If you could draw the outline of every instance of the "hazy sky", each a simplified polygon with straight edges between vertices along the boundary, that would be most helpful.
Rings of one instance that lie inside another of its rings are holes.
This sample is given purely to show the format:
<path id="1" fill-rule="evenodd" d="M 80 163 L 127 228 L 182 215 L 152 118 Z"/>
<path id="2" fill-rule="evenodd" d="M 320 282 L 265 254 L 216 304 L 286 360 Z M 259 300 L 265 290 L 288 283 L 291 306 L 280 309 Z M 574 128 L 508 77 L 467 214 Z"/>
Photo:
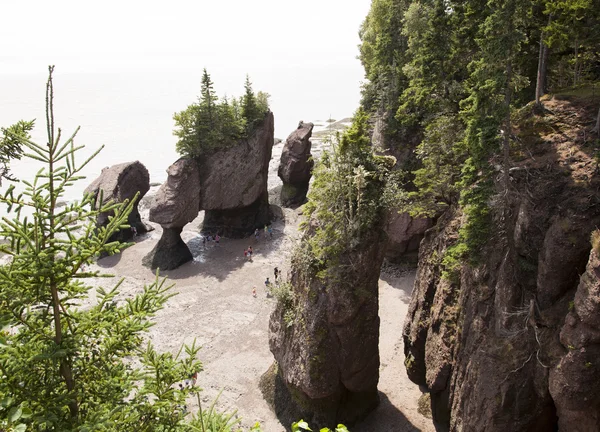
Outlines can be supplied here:
<path id="1" fill-rule="evenodd" d="M 1 0 L 0 5 L 0 73 L 24 73 L 45 70 L 46 65 L 55 63 L 62 72 L 112 71 L 118 66 L 121 70 L 148 68 L 174 70 L 201 65 L 210 68 L 243 68 L 253 75 L 276 64 L 287 66 L 346 66 L 354 72 L 361 68 L 357 59 L 358 29 L 370 6 L 370 0 L 304 0 L 300 2 L 285 0 L 242 0 L 192 1 L 172 0 L 155 1 L 105 0 L 97 2 L 66 0 Z"/>

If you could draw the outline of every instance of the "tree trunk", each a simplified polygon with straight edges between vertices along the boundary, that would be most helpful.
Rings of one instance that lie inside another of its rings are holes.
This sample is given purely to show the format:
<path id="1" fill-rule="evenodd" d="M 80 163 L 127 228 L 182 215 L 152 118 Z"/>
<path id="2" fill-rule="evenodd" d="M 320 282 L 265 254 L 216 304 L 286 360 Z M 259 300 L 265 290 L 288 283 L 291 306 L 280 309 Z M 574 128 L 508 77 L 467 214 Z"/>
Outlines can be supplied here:
<path id="1" fill-rule="evenodd" d="M 579 63 L 579 54 L 578 56 L 579 49 L 579 45 L 577 37 L 575 40 L 575 56 L 574 77 L 574 81 L 573 86 L 577 86 L 579 79 L 578 75 Z"/>
<path id="2" fill-rule="evenodd" d="M 549 48 L 544 42 L 544 33 L 542 30 L 540 37 L 540 43 L 538 63 L 537 77 L 535 99 L 535 103 L 537 107 L 541 107 L 541 97 L 544 95 L 546 86 L 547 66 L 547 61 Z M 552 19 L 552 15 L 549 15 L 548 21 L 548 25 L 550 25 Z"/>
<path id="3" fill-rule="evenodd" d="M 595 129 L 598 135 L 599 140 L 600 138 L 600 109 L 599 107 L 597 118 L 596 125 Z"/>

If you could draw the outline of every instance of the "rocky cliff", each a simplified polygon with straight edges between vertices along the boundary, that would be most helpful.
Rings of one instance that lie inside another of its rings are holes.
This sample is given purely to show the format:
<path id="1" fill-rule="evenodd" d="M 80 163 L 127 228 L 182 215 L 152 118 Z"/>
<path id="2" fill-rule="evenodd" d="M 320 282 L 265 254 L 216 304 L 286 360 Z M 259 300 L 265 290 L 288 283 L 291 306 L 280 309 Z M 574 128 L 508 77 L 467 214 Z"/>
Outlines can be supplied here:
<path id="1" fill-rule="evenodd" d="M 466 222 L 460 208 L 449 209 L 426 234 L 421 246 L 418 272 L 404 331 L 406 366 L 410 379 L 430 390 L 434 419 L 456 431 L 549 431 L 553 430 L 580 431 L 600 430 L 600 399 L 597 384 L 600 380 L 600 363 L 598 258 L 595 252 L 590 253 L 590 234 L 600 223 L 600 182 L 591 129 L 598 100 L 548 100 L 544 116 L 534 115 L 530 106 L 520 112 L 511 157 L 509 202 L 502 199 L 501 172 L 497 177 L 496 193 L 489 203 L 493 229 L 484 249 L 474 261 L 465 262 L 449 276 L 444 260 L 449 247 L 457 241 L 459 228 Z M 508 202 L 509 212 L 502 208 L 502 202 Z"/>
<path id="2" fill-rule="evenodd" d="M 233 146 L 202 156 L 197 160 L 200 176 L 200 209 L 205 210 L 203 232 L 218 233 L 224 237 L 241 238 L 249 235 L 257 228 L 261 228 L 270 222 L 270 216 L 267 186 L 268 168 L 274 141 L 274 114 L 270 111 L 263 122 L 254 132 L 250 138 L 241 140 Z"/>
<path id="3" fill-rule="evenodd" d="M 278 365 L 275 388 L 274 403 L 276 412 L 284 424 L 301 417 L 321 426 L 333 425 L 340 422 L 350 424 L 363 417 L 378 404 L 379 354 L 378 279 L 384 251 L 383 230 L 374 230 L 355 247 L 343 254 L 335 267 L 330 267 L 324 276 L 317 276 L 316 269 L 307 269 L 299 251 L 292 260 L 290 283 L 293 301 L 279 302 L 270 319 L 269 332 L 269 344 Z"/>

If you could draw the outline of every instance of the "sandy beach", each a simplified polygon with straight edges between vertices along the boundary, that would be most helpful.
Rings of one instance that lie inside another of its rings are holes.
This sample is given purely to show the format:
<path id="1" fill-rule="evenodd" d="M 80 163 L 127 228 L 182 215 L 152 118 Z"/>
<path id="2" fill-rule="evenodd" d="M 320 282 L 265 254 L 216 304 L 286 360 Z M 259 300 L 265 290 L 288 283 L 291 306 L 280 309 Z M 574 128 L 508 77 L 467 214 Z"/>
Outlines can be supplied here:
<path id="1" fill-rule="evenodd" d="M 267 297 L 264 282 L 267 276 L 273 281 L 273 268 L 277 267 L 287 274 L 289 256 L 298 236 L 299 215 L 296 210 L 283 209 L 283 217 L 274 222 L 273 239 L 265 239 L 262 231 L 258 242 L 253 238 L 240 240 L 222 239 L 218 246 L 213 242 L 203 245 L 198 231 L 204 213 L 184 228 L 182 237 L 188 244 L 195 259 L 175 270 L 161 273 L 176 285 L 172 288 L 177 293 L 157 315 L 156 323 L 148 335 L 159 350 L 177 352 L 182 343 L 191 343 L 194 339 L 203 347 L 199 355 L 205 369 L 199 374 L 198 383 L 203 389 L 201 396 L 202 402 L 208 406 L 222 389 L 218 405 L 222 410 L 237 408 L 243 431 L 259 420 L 264 431 L 277 432 L 285 430 L 262 397 L 258 384 L 261 376 L 274 361 L 268 346 L 268 320 L 275 303 L 275 299 Z M 417 412 L 417 402 L 421 393 L 418 387 L 408 380 L 403 363 L 402 328 L 414 279 L 414 270 L 402 272 L 383 272 L 380 280 L 381 354 L 380 380 L 381 404 L 366 420 L 352 428 L 353 432 L 382 431 L 433 431 L 432 422 Z M 116 275 L 115 280 L 101 278 L 92 283 L 109 286 L 120 278 L 125 278 L 119 297 L 125 298 L 132 295 L 154 280 L 156 274 L 141 265 L 142 258 L 154 247 L 161 234 L 160 225 L 151 224 L 156 230 L 136 238 L 136 244 L 117 255 L 99 260 L 97 264 L 101 271 Z M 255 251 L 253 261 L 246 260 L 242 252 L 251 245 Z M 191 400 L 188 406 L 193 413 L 197 408 L 197 403 Z M 253 297 L 252 290 L 255 285 L 258 296 Z"/>

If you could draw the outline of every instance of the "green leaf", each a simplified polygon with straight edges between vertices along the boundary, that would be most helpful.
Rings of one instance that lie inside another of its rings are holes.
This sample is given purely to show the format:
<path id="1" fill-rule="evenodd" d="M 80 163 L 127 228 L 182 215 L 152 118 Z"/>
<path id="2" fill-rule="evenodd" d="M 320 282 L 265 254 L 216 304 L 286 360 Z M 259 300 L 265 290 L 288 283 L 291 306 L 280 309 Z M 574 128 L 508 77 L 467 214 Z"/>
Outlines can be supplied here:
<path id="1" fill-rule="evenodd" d="M 33 414 L 33 412 L 30 408 L 26 407 L 23 407 L 22 409 L 22 413 L 21 418 L 24 419 L 30 418 Z"/>
<path id="2" fill-rule="evenodd" d="M 12 407 L 8 414 L 8 419 L 9 423 L 13 423 L 20 419 L 22 414 L 22 409 L 19 405 L 18 407 Z"/>
<path id="3" fill-rule="evenodd" d="M 15 427 L 14 427 L 13 431 L 16 432 L 25 432 L 27 428 L 28 427 L 24 424 L 20 424 Z"/>

